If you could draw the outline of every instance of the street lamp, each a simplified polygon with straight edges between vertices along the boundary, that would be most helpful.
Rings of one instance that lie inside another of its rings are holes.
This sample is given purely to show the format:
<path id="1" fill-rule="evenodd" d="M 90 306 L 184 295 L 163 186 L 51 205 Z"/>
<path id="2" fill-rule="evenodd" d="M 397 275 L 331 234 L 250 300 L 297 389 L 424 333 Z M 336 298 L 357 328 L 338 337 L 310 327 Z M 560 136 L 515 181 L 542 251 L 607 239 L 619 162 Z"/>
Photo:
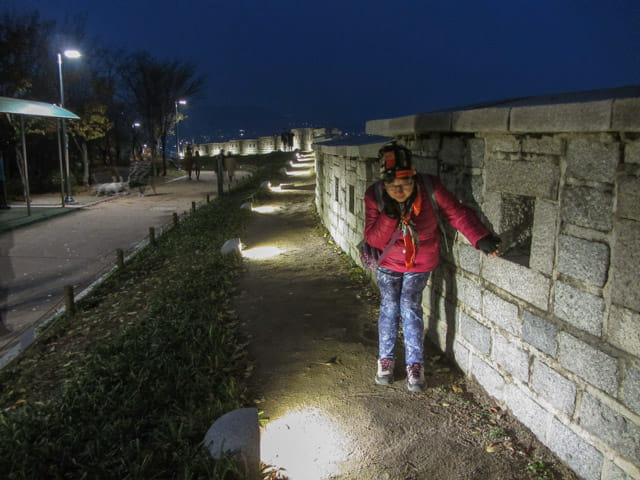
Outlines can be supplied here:
<path id="1" fill-rule="evenodd" d="M 136 150 L 137 136 L 136 131 L 141 127 L 141 123 L 136 121 L 132 125 L 132 138 L 131 155 L 132 161 L 136 161 L 137 159 Z"/>
<path id="2" fill-rule="evenodd" d="M 181 100 L 175 100 L 175 121 L 176 143 L 176 147 L 178 159 L 180 158 L 179 138 L 178 133 L 178 104 L 185 105 L 186 105 L 187 101 L 183 99 L 179 99 Z"/>
<path id="3" fill-rule="evenodd" d="M 68 143 L 66 127 L 66 118 L 61 118 L 62 132 L 62 150 L 64 153 L 64 157 L 66 174 L 67 196 L 64 203 L 75 203 L 75 200 L 71 196 L 70 175 L 69 160 Z M 64 93 L 62 69 L 62 53 L 57 53 L 58 64 L 58 68 L 60 88 L 60 106 L 64 108 Z M 68 58 L 74 59 L 81 57 L 81 53 L 76 50 L 65 50 L 64 55 Z"/>

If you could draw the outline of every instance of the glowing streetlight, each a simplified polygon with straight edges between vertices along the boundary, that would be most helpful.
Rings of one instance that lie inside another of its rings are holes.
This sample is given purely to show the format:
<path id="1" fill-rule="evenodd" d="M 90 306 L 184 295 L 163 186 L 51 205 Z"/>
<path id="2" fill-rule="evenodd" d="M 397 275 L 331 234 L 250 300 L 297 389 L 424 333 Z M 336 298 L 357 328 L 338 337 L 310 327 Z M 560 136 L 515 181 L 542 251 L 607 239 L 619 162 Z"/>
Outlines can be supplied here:
<path id="1" fill-rule="evenodd" d="M 176 145 L 177 155 L 179 159 L 181 157 L 180 152 L 179 142 L 178 129 L 178 104 L 185 105 L 187 104 L 187 101 L 183 99 L 179 99 L 181 100 L 175 100 L 175 123 L 176 141 Z"/>
<path id="2" fill-rule="evenodd" d="M 62 132 L 62 150 L 64 154 L 66 177 L 67 195 L 65 199 L 65 203 L 74 203 L 75 201 L 71 196 L 70 175 L 68 141 L 66 127 L 66 118 L 61 118 Z M 64 91 L 62 69 L 62 53 L 57 54 L 60 89 L 60 106 L 64 108 Z M 75 59 L 82 56 L 80 52 L 76 50 L 64 50 L 64 56 L 71 59 Z M 60 161 L 62 164 L 62 157 Z"/>
<path id="3" fill-rule="evenodd" d="M 141 128 L 141 123 L 136 121 L 131 125 L 132 129 L 132 137 L 131 156 L 133 161 L 135 161 L 137 156 L 136 153 L 137 133 L 137 129 Z"/>

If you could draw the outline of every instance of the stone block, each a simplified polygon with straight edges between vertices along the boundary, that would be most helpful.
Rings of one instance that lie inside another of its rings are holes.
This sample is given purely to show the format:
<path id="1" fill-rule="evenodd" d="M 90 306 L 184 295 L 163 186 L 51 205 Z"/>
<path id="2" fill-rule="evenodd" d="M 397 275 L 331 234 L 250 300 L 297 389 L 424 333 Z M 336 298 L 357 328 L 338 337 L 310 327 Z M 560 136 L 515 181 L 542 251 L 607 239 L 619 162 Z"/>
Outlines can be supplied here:
<path id="1" fill-rule="evenodd" d="M 569 140 L 567 147 L 566 162 L 567 167 L 566 172 L 566 176 L 582 180 L 612 183 L 614 182 L 620 154 L 620 144 L 616 142 L 608 143 L 602 143 L 598 141 L 591 141 L 587 138 L 577 138 Z"/>
<path id="2" fill-rule="evenodd" d="M 604 299 L 585 292 L 560 281 L 555 281 L 554 315 L 565 320 L 572 325 L 595 336 L 600 337 L 602 333 L 603 314 L 605 307 Z"/>
<path id="3" fill-rule="evenodd" d="M 219 459 L 225 454 L 232 454 L 236 456 L 247 478 L 255 478 L 259 471 L 260 453 L 260 435 L 257 409 L 253 408 L 243 408 L 226 413 L 213 423 L 205 435 L 204 444 L 214 459 Z"/>
<path id="4" fill-rule="evenodd" d="M 624 154 L 624 163 L 629 164 L 640 164 L 640 140 L 633 141 L 629 141 L 625 143 Z"/>
<path id="5" fill-rule="evenodd" d="M 366 133 L 372 135 L 383 135 L 383 136 L 388 134 L 389 128 L 390 119 L 386 118 L 387 119 L 380 119 L 370 120 L 366 122 L 365 129 Z"/>
<path id="6" fill-rule="evenodd" d="M 470 358 L 470 373 L 484 389 L 488 395 L 500 402 L 505 401 L 505 382 L 503 376 L 490 365 L 481 358 L 471 353 Z"/>
<path id="7" fill-rule="evenodd" d="M 466 146 L 463 137 L 457 137 L 445 136 L 442 140 L 442 145 L 439 156 L 443 163 L 451 165 L 465 165 L 465 160 Z"/>
<path id="8" fill-rule="evenodd" d="M 552 201 L 557 199 L 560 175 L 559 165 L 548 159 L 533 162 L 491 159 L 486 161 L 485 181 L 487 191 L 498 191 L 517 195 L 544 198 Z"/>
<path id="9" fill-rule="evenodd" d="M 610 191 L 600 190 L 584 186 L 566 186 L 563 191 L 562 212 L 561 210 L 562 219 L 568 223 L 575 225 L 600 231 L 607 232 L 611 230 L 612 226 L 613 195 Z"/>
<path id="10" fill-rule="evenodd" d="M 628 365 L 625 370 L 621 386 L 620 400 L 631 410 L 633 410 L 636 414 L 640 415 L 640 369 L 632 365 Z"/>
<path id="11" fill-rule="evenodd" d="M 532 106 L 515 107 L 511 109 L 510 128 L 511 132 L 539 132 L 543 133 L 564 132 L 594 132 L 608 131 L 610 127 L 611 115 L 611 100 L 579 103 L 551 104 Z"/>
<path id="12" fill-rule="evenodd" d="M 415 120 L 415 124 L 414 128 L 416 133 L 441 132 L 447 132 L 451 131 L 452 116 L 452 112 L 436 112 L 432 113 L 429 113 L 418 115 Z"/>
<path id="13" fill-rule="evenodd" d="M 632 220 L 640 221 L 640 178 L 629 175 L 625 175 L 618 178 L 618 192 L 616 213 L 618 217 L 620 217 Z"/>
<path id="14" fill-rule="evenodd" d="M 555 358 L 557 354 L 557 327 L 552 323 L 530 312 L 525 310 L 523 317 L 522 336 L 523 340 L 543 352 Z"/>
<path id="15" fill-rule="evenodd" d="M 479 251 L 469 244 L 459 243 L 459 256 L 458 258 L 460 267 L 465 270 L 474 274 L 479 275 L 480 271 L 480 255 Z"/>
<path id="16" fill-rule="evenodd" d="M 501 298 L 488 290 L 483 291 L 483 314 L 486 319 L 507 331 L 515 335 L 519 335 L 520 326 L 518 316 L 518 306 L 508 301 Z"/>
<path id="17" fill-rule="evenodd" d="M 519 347 L 500 334 L 494 334 L 493 345 L 493 360 L 512 375 L 526 384 L 529 378 L 529 355 Z"/>
<path id="18" fill-rule="evenodd" d="M 632 309 L 636 311 L 640 311 L 640 290 L 638 287 L 638 272 L 640 272 L 640 222 L 628 220 L 618 220 L 615 227 L 616 235 L 615 245 L 613 247 L 611 294 L 614 303 Z"/>
<path id="19" fill-rule="evenodd" d="M 523 153 L 530 153 L 542 155 L 552 155 L 559 156 L 564 155 L 566 146 L 565 140 L 556 136 L 550 136 L 546 135 L 539 138 L 529 137 L 524 138 L 522 142 L 522 149 Z"/>
<path id="20" fill-rule="evenodd" d="M 488 135 L 485 140 L 487 152 L 498 152 L 517 153 L 521 151 L 521 147 L 520 140 L 516 136 L 512 135 Z"/>
<path id="21" fill-rule="evenodd" d="M 585 391 L 582 401 L 580 416 L 580 425 L 601 439 L 613 448 L 624 457 L 636 465 L 640 465 L 640 427 L 631 420 L 620 413 L 615 411 Z"/>
<path id="22" fill-rule="evenodd" d="M 566 426 L 554 418 L 551 422 L 547 435 L 547 445 L 553 452 L 582 478 L 585 480 L 600 480 L 603 461 L 603 454 L 572 431 Z"/>
<path id="23" fill-rule="evenodd" d="M 534 359 L 531 383 L 532 388 L 547 401 L 566 414 L 571 416 L 574 410 L 575 406 L 577 388 L 572 382 L 554 370 L 543 362 L 538 358 Z"/>
<path id="24" fill-rule="evenodd" d="M 470 351 L 462 344 L 456 341 L 453 346 L 454 357 L 456 362 L 459 367 L 465 374 L 469 374 Z"/>
<path id="25" fill-rule="evenodd" d="M 538 198 L 535 202 L 530 255 L 530 268 L 550 276 L 553 271 L 555 252 L 555 246 L 557 226 L 559 210 L 557 203 Z"/>
<path id="26" fill-rule="evenodd" d="M 485 355 L 489 355 L 491 348 L 491 330 L 464 312 L 461 312 L 460 317 L 460 326 L 459 331 L 467 341 Z"/>
<path id="27" fill-rule="evenodd" d="M 603 469 L 603 475 L 602 480 L 633 480 L 633 478 L 625 473 L 625 472 L 616 465 L 610 461 L 607 461 Z"/>
<path id="28" fill-rule="evenodd" d="M 544 441 L 546 431 L 552 415 L 532 399 L 530 395 L 522 390 L 517 386 L 513 384 L 509 384 L 505 389 L 505 397 L 506 403 L 509 409 L 516 418 L 528 428 L 530 429 L 532 433 L 542 441 Z"/>
<path id="29" fill-rule="evenodd" d="M 511 294 L 543 310 L 547 310 L 549 304 L 550 280 L 541 274 L 523 266 L 511 262 L 502 258 L 493 258 L 491 259 L 483 259 L 481 267 L 482 276 L 490 282 L 501 288 Z"/>
<path id="30" fill-rule="evenodd" d="M 452 113 L 452 130 L 459 132 L 475 132 L 479 131 L 486 132 L 505 132 L 508 130 L 509 108 L 478 108 L 476 109 L 456 111 Z"/>
<path id="31" fill-rule="evenodd" d="M 479 282 L 472 281 L 461 275 L 457 275 L 455 278 L 457 289 L 457 294 L 458 300 L 466 305 L 475 311 L 479 313 L 482 311 L 482 290 Z"/>
<path id="32" fill-rule="evenodd" d="M 484 139 L 480 138 L 473 138 L 468 140 L 467 145 L 468 145 L 467 152 L 468 161 L 465 163 L 473 168 L 482 168 L 484 164 L 484 152 L 485 144 Z"/>
<path id="33" fill-rule="evenodd" d="M 612 130 L 629 131 L 640 131 L 640 99 L 637 98 L 614 99 L 612 111 Z"/>
<path id="34" fill-rule="evenodd" d="M 620 306 L 613 304 L 610 309 L 607 327 L 607 339 L 610 344 L 635 356 L 640 358 L 640 314 Z"/>
<path id="35" fill-rule="evenodd" d="M 424 157 L 433 157 L 438 155 L 440 149 L 441 141 L 440 135 L 434 135 L 436 136 L 422 137 L 416 140 L 415 146 L 412 150 L 413 154 Z"/>
<path id="36" fill-rule="evenodd" d="M 425 158 L 421 157 L 416 158 L 415 155 L 413 158 L 414 162 L 414 166 L 418 172 L 422 173 L 426 173 L 434 175 L 438 175 L 439 167 L 439 161 L 437 158 L 429 157 Z"/>
<path id="37" fill-rule="evenodd" d="M 490 230 L 497 232 L 499 231 L 499 227 L 502 223 L 502 194 L 499 192 L 485 192 L 484 197 L 484 201 L 482 206 L 482 210 L 484 214 Z"/>
<path id="38" fill-rule="evenodd" d="M 609 247 L 604 243 L 582 239 L 566 235 L 560 235 L 558 239 L 558 271 L 565 274 L 592 284 L 601 287 L 605 284 L 607 277 L 610 262 Z"/>
<path id="39" fill-rule="evenodd" d="M 558 359 L 563 367 L 579 376 L 589 383 L 609 394 L 613 396 L 616 394 L 618 386 L 617 376 L 618 372 L 618 365 L 616 359 L 565 332 L 560 332 L 558 336 Z"/>

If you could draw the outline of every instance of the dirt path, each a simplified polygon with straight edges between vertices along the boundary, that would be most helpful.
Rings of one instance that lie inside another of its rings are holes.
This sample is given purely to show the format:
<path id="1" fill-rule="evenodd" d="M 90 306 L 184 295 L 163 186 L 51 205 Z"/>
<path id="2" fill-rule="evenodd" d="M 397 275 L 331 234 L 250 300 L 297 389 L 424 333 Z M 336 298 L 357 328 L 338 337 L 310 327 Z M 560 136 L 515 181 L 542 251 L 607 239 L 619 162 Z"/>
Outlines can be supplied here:
<path id="1" fill-rule="evenodd" d="M 399 366 L 393 387 L 381 387 L 374 384 L 377 343 L 377 291 L 349 277 L 348 266 L 322 235 L 312 210 L 314 177 L 298 180 L 295 190 L 285 190 L 274 195 L 273 213 L 256 213 L 243 239 L 247 256 L 265 247 L 278 247 L 279 255 L 263 259 L 245 258 L 235 309 L 251 337 L 250 352 L 255 365 L 251 386 L 258 408 L 263 410 L 262 462 L 282 468 L 287 478 L 298 480 L 330 479 L 471 479 L 499 479 L 576 478 L 554 462 L 553 457 L 516 423 L 497 409 L 492 409 L 481 394 L 474 397 L 461 374 L 430 345 L 426 347 L 428 390 L 420 394 L 408 393 Z M 545 462 L 536 475 L 526 466 L 541 459 Z M 399 344 L 396 354 L 402 359 L 402 350 Z"/>

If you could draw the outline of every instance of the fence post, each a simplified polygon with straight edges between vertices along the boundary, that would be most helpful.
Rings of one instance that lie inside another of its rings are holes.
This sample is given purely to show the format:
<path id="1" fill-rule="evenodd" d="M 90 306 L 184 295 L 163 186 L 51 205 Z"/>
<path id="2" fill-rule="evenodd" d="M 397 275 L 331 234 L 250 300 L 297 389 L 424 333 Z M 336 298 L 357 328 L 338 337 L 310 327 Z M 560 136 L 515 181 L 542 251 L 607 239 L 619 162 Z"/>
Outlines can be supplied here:
<path id="1" fill-rule="evenodd" d="M 66 312 L 71 313 L 75 312 L 74 295 L 73 286 L 69 285 L 64 285 L 64 294 L 65 306 Z"/>
<path id="2" fill-rule="evenodd" d="M 123 250 L 121 249 L 116 249 L 116 255 L 117 259 L 116 260 L 116 264 L 119 269 L 122 269 L 124 266 L 124 259 Z"/>
<path id="3" fill-rule="evenodd" d="M 151 245 L 155 245 L 156 244 L 155 233 L 155 228 L 153 227 L 149 227 L 149 240 Z"/>

